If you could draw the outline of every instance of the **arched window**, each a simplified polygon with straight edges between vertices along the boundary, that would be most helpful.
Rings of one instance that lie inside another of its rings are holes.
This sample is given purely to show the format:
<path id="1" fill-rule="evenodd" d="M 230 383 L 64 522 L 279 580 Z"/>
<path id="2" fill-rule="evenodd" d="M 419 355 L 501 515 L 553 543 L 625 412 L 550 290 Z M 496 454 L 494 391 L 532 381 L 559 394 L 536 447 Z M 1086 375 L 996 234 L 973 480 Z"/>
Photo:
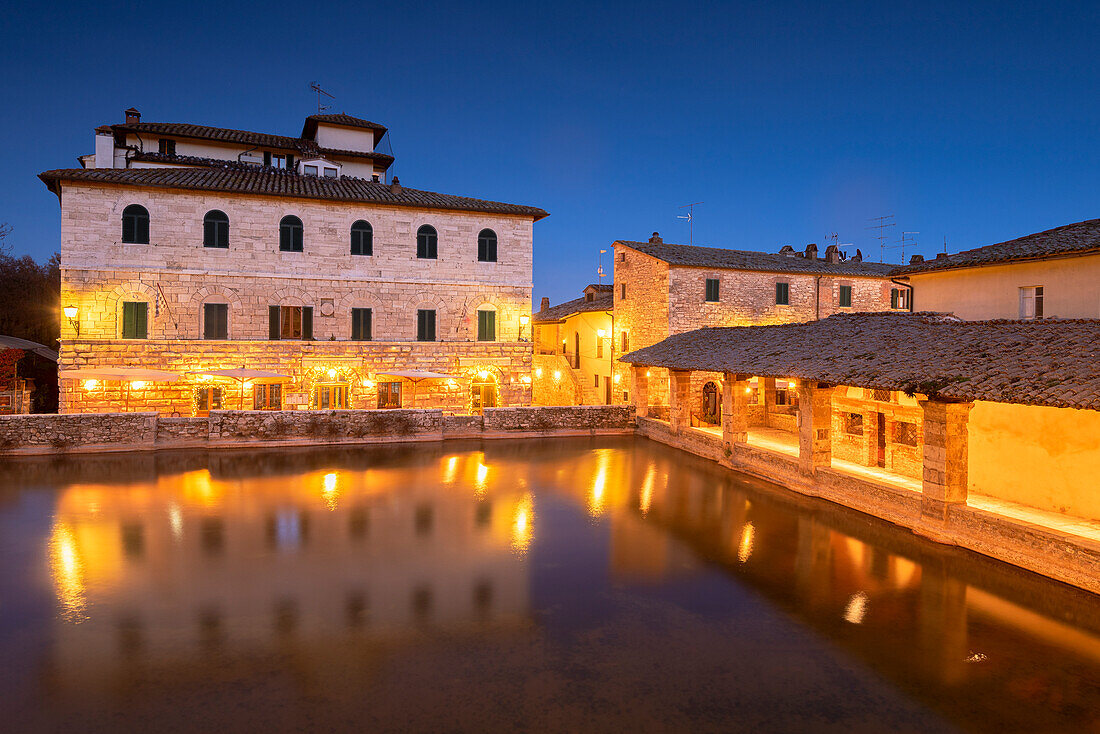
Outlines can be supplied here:
<path id="1" fill-rule="evenodd" d="M 720 412 L 719 392 L 718 387 L 715 382 L 709 381 L 702 387 L 702 420 L 713 425 L 718 425 L 721 419 Z"/>
<path id="2" fill-rule="evenodd" d="M 373 252 L 373 231 L 371 225 L 367 222 L 363 220 L 358 220 L 351 225 L 350 238 L 350 251 L 352 255 L 372 256 Z"/>
<path id="3" fill-rule="evenodd" d="M 298 217 L 291 215 L 287 215 L 282 218 L 280 222 L 280 242 L 279 246 L 281 251 L 286 251 L 299 252 L 303 251 L 303 226 L 302 222 Z"/>
<path id="4" fill-rule="evenodd" d="M 437 259 L 437 233 L 434 227 L 427 225 L 423 225 L 418 229 L 417 236 L 417 257 L 424 259 Z"/>
<path id="5" fill-rule="evenodd" d="M 210 210 L 204 217 L 204 247 L 213 248 L 229 248 L 229 218 L 225 213 L 219 210 Z"/>
<path id="6" fill-rule="evenodd" d="M 122 216 L 122 243 L 149 244 L 149 213 L 142 205 L 131 204 L 124 208 Z"/>
<path id="7" fill-rule="evenodd" d="M 482 229 L 478 236 L 478 262 L 497 262 L 497 237 L 494 231 L 490 229 Z"/>

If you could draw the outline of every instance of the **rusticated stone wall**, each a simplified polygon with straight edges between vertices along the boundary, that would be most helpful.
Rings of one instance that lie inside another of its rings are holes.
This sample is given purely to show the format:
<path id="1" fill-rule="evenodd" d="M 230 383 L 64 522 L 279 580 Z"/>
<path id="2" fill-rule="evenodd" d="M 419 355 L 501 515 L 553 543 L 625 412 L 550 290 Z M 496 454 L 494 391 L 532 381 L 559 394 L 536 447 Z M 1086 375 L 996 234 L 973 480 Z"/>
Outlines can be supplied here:
<path id="1" fill-rule="evenodd" d="M 614 406 L 565 406 L 561 407 L 541 406 L 487 409 L 484 415 L 484 427 L 486 432 L 516 431 L 531 432 L 552 432 L 556 430 L 577 431 L 592 431 L 633 429 L 635 421 L 635 408 L 631 405 Z"/>
<path id="2" fill-rule="evenodd" d="M 554 406 L 577 405 L 581 402 L 581 390 L 574 373 L 564 355 L 558 354 L 537 354 L 533 356 L 532 371 L 532 404 L 543 406 Z"/>

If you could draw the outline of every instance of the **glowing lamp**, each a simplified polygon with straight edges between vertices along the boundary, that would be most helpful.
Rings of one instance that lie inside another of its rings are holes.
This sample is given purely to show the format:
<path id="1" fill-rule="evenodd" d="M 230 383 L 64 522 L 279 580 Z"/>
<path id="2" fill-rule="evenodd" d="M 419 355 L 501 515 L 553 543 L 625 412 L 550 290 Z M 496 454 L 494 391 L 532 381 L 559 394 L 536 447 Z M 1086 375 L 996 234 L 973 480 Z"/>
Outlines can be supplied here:
<path id="1" fill-rule="evenodd" d="M 97 386 L 99 382 L 95 379 L 91 379 L 84 381 L 83 386 L 85 390 L 89 391 L 94 390 Z"/>
<path id="2" fill-rule="evenodd" d="M 254 384 L 250 381 L 245 381 L 242 386 L 246 389 L 251 389 L 253 385 Z"/>
<path id="3" fill-rule="evenodd" d="M 541 379 L 543 372 L 542 368 L 537 368 L 535 372 L 535 376 Z"/>
<path id="4" fill-rule="evenodd" d="M 362 382 L 363 386 L 367 388 L 372 388 L 375 386 L 375 382 L 372 380 L 368 379 L 364 379 Z"/>
<path id="5" fill-rule="evenodd" d="M 456 386 L 456 381 L 453 379 L 448 379 L 446 382 L 447 386 L 452 388 Z"/>
<path id="6" fill-rule="evenodd" d="M 327 371 L 327 375 L 330 380 L 335 379 L 337 372 L 334 368 L 329 368 Z"/>
<path id="7" fill-rule="evenodd" d="M 487 370 L 482 370 L 478 372 L 478 375 L 481 380 L 487 380 L 489 376 L 489 374 Z"/>
<path id="8" fill-rule="evenodd" d="M 80 325 L 77 318 L 78 312 L 77 306 L 73 305 L 68 305 L 63 308 L 63 314 L 67 317 L 77 336 L 79 336 L 80 329 Z"/>
<path id="9" fill-rule="evenodd" d="M 561 371 L 557 369 L 554 373 L 554 379 L 558 381 L 561 377 Z"/>
<path id="10" fill-rule="evenodd" d="M 146 385 L 146 381 L 137 380 L 139 381 L 134 381 L 130 383 L 133 389 L 143 389 Z"/>
<path id="11" fill-rule="evenodd" d="M 620 382 L 621 376 L 620 374 L 615 374 L 613 377 L 613 382 L 617 384 L 618 383 Z"/>
<path id="12" fill-rule="evenodd" d="M 526 314 L 521 314 L 519 319 L 521 326 L 526 326 L 530 321 L 530 316 Z"/>
<path id="13" fill-rule="evenodd" d="M 599 338 L 604 338 L 606 335 L 606 331 L 603 329 L 598 329 L 597 332 Z"/>
<path id="14" fill-rule="evenodd" d="M 521 381 L 525 384 L 530 384 L 532 381 L 531 377 L 527 375 L 525 375 L 521 377 Z"/>
<path id="15" fill-rule="evenodd" d="M 787 385 L 791 388 L 796 388 L 798 383 L 794 380 L 789 380 Z"/>
<path id="16" fill-rule="evenodd" d="M 751 387 L 747 387 L 746 386 L 745 391 L 747 394 L 751 394 L 752 390 L 752 388 Z"/>
<path id="17" fill-rule="evenodd" d="M 63 311 L 65 316 L 70 319 L 75 319 L 79 309 L 75 306 L 70 305 L 64 307 Z"/>

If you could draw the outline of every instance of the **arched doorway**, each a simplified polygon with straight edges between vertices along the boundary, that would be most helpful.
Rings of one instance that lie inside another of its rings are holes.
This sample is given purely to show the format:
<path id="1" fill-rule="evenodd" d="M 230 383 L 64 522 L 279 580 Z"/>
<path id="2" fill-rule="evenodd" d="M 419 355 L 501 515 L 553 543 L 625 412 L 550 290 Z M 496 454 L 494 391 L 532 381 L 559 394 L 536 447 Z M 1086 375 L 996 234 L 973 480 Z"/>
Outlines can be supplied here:
<path id="1" fill-rule="evenodd" d="M 716 383 L 712 381 L 708 381 L 702 388 L 702 420 L 712 425 L 720 425 L 721 421 L 720 392 Z"/>
<path id="2" fill-rule="evenodd" d="M 476 414 L 482 414 L 484 409 L 497 406 L 497 386 L 493 375 L 489 372 L 482 372 L 475 376 L 471 382 L 471 413 Z"/>

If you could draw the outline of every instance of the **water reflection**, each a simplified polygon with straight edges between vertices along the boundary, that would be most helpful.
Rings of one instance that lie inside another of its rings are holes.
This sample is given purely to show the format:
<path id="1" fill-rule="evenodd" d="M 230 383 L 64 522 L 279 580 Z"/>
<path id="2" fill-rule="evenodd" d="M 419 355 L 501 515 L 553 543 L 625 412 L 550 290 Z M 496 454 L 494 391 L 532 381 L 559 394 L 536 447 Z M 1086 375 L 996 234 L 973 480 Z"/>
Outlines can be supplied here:
<path id="1" fill-rule="evenodd" d="M 929 713 L 904 714 L 893 725 L 920 729 L 942 715 L 971 729 L 1084 730 L 1097 725 L 1100 609 L 1092 597 L 965 553 L 936 546 L 864 516 L 792 495 L 647 442 L 578 440 L 546 445 L 505 442 L 466 449 L 455 447 L 91 459 L 70 465 L 24 462 L 7 477 L 8 494 L 55 486 L 52 523 L 43 539 L 57 612 L 48 634 L 49 659 L 13 662 L 48 672 L 37 708 L 51 712 L 46 699 L 80 708 L 138 692 L 168 707 L 186 681 L 234 680 L 248 688 L 273 675 L 290 675 L 276 690 L 340 712 L 379 691 L 429 717 L 488 715 L 480 694 L 495 690 L 493 711 L 513 712 L 495 723 L 465 717 L 460 728 L 508 728 L 550 689 L 571 692 L 553 700 L 562 725 L 618 728 L 658 721 L 683 729 L 694 724 L 683 697 L 703 696 L 713 716 L 742 715 L 757 703 L 737 697 L 754 681 L 781 681 L 761 722 L 825 695 L 834 707 L 863 682 L 840 678 L 818 681 L 798 696 L 797 679 L 810 675 L 788 657 L 811 643 L 745 653 L 763 625 L 798 624 L 781 636 L 810 634 L 854 656 L 889 683 L 880 696 L 916 697 Z M 878 724 L 890 707 L 853 705 L 853 715 Z M 450 687 L 455 696 L 437 699 L 431 691 Z M 746 607 L 744 589 L 765 606 Z M 683 659 L 690 667 L 658 671 Z M 271 727 L 291 726 L 276 716 Z"/>

